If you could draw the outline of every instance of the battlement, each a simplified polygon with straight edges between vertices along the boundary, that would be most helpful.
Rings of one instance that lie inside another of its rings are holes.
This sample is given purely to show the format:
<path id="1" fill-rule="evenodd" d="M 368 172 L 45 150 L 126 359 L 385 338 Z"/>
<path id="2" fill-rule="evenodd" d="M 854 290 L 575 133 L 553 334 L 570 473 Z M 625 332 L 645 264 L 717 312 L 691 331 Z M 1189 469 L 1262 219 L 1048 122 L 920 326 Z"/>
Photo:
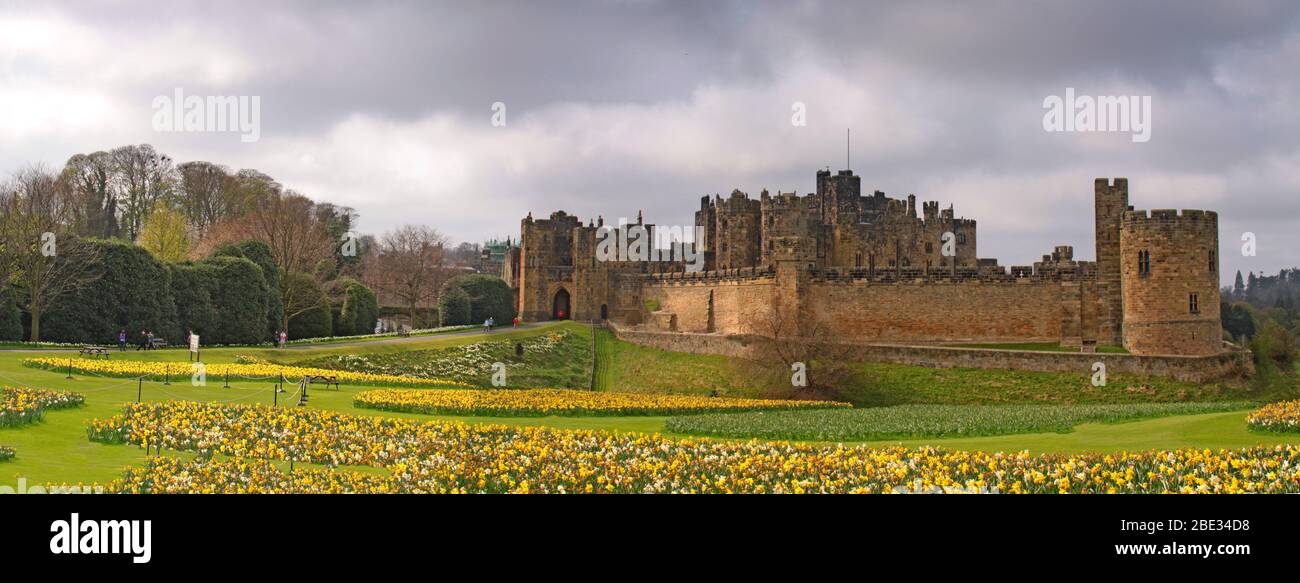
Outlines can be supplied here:
<path id="1" fill-rule="evenodd" d="M 675 284 L 711 284 L 723 282 L 735 282 L 773 279 L 776 275 L 775 269 L 770 266 L 749 267 L 692 272 L 683 270 L 641 274 L 630 274 L 626 276 L 634 278 L 644 283 Z"/>
<path id="2" fill-rule="evenodd" d="M 1113 195 L 1118 195 L 1122 193 L 1126 196 L 1128 192 L 1128 179 L 1124 177 L 1117 177 L 1112 180 L 1103 177 L 1095 178 L 1094 184 L 1095 194 L 1100 195 L 1106 194 Z"/>
<path id="3" fill-rule="evenodd" d="M 1056 283 L 1068 281 L 1095 280 L 1097 273 L 1093 262 L 1070 262 L 1067 266 L 1013 266 L 1009 268 L 998 266 L 958 267 L 955 271 L 950 268 L 932 268 L 928 270 L 922 267 L 893 268 L 872 270 L 859 268 L 833 268 L 809 270 L 810 281 L 817 283 L 922 284 L 999 283 Z"/>
<path id="4" fill-rule="evenodd" d="M 1150 210 L 1126 210 L 1121 221 L 1124 226 L 1137 225 L 1146 223 L 1153 224 L 1185 224 L 1190 226 L 1217 227 L 1217 211 L 1195 209 L 1154 209 Z"/>

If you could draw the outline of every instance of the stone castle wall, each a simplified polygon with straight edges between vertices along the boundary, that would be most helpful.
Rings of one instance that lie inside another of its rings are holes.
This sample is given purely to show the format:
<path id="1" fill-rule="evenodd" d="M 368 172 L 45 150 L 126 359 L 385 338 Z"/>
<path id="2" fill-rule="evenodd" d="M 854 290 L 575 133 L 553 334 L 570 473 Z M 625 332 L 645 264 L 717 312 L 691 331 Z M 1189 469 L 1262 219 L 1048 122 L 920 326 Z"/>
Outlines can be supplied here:
<path id="1" fill-rule="evenodd" d="M 1121 276 L 1123 283 L 1123 325 L 1124 347 L 1137 354 L 1212 354 L 1222 350 L 1218 261 L 1218 233 L 1217 214 L 1211 211 L 1191 210 L 1126 211 L 1120 229 Z"/>
<path id="2" fill-rule="evenodd" d="M 967 348 L 914 345 L 858 343 L 844 344 L 809 340 L 814 350 L 821 344 L 826 352 L 832 352 L 860 362 L 877 362 L 934 368 L 965 368 L 1077 373 L 1081 379 L 1091 380 L 1095 363 L 1104 363 L 1107 374 L 1119 373 L 1172 378 L 1188 382 L 1203 382 L 1252 375 L 1255 371 L 1249 351 L 1232 351 L 1203 356 L 1134 355 L 1130 354 L 1061 352 Z M 611 323 L 610 327 L 618 339 L 669 351 L 751 358 L 764 354 L 763 346 L 769 339 L 756 335 L 731 335 L 651 331 Z"/>

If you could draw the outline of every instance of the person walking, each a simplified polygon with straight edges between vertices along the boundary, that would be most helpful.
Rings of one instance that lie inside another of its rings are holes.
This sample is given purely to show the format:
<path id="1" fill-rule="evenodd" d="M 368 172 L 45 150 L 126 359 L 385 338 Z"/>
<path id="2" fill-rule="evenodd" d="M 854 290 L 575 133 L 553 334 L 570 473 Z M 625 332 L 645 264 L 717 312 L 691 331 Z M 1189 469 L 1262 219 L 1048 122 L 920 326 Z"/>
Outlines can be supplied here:
<path id="1" fill-rule="evenodd" d="M 513 327 L 517 329 L 519 326 L 520 322 L 520 318 L 516 315 L 513 319 Z"/>
<path id="2" fill-rule="evenodd" d="M 146 331 L 142 329 L 140 332 L 140 342 L 138 350 L 148 350 L 148 345 Z"/>
<path id="3" fill-rule="evenodd" d="M 282 349 L 286 347 L 287 341 L 287 331 L 281 330 L 279 334 L 279 347 Z"/>
<path id="4" fill-rule="evenodd" d="M 127 335 L 124 329 L 120 329 L 118 336 L 118 340 L 119 350 L 124 352 L 127 341 Z"/>
<path id="5" fill-rule="evenodd" d="M 155 349 L 154 340 L 154 334 L 150 331 L 146 331 L 146 341 L 147 349 L 151 350 Z"/>

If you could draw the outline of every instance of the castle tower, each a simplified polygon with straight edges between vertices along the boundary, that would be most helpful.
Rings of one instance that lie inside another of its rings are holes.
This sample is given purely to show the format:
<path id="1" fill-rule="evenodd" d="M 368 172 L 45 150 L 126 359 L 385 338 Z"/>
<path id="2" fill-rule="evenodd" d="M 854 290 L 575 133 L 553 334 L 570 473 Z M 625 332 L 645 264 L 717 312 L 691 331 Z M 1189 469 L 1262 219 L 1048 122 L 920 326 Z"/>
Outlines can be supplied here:
<path id="1" fill-rule="evenodd" d="M 744 193 L 735 189 L 727 199 L 715 199 L 716 213 L 716 223 L 711 241 L 717 269 L 731 269 L 756 266 L 760 261 L 761 205 L 760 200 L 751 199 Z"/>
<path id="2" fill-rule="evenodd" d="M 1096 178 L 1095 183 L 1095 244 L 1098 280 L 1101 287 L 1103 310 L 1098 341 L 1103 344 L 1120 345 L 1123 339 L 1123 297 L 1120 271 L 1120 226 L 1124 213 L 1129 210 L 1128 195 L 1128 182 L 1126 178 L 1115 178 L 1113 184 L 1105 178 Z"/>
<path id="3" fill-rule="evenodd" d="M 1134 354 L 1208 355 L 1221 352 L 1217 212 L 1198 210 L 1153 210 L 1124 212 L 1120 228 L 1120 263 L 1123 298 L 1123 346 Z"/>

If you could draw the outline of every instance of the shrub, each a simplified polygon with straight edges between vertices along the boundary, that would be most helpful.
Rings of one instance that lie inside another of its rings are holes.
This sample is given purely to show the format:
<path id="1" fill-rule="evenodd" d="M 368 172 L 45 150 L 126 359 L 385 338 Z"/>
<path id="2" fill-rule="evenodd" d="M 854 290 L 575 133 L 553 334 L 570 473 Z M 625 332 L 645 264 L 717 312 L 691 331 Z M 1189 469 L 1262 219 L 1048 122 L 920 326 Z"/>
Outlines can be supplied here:
<path id="1" fill-rule="evenodd" d="M 469 298 L 470 308 L 469 323 L 481 323 L 490 317 L 500 324 L 510 322 L 515 316 L 514 299 L 509 286 L 504 280 L 498 277 L 480 274 L 457 276 L 446 283 L 443 293 L 452 288 L 461 288 Z"/>
<path id="2" fill-rule="evenodd" d="M 342 301 L 335 306 L 337 316 L 334 321 L 334 336 L 347 336 L 373 333 L 378 316 L 379 308 L 375 294 L 365 285 L 355 280 L 348 278 L 344 278 L 339 281 L 339 285 L 343 293 Z"/>
<path id="3" fill-rule="evenodd" d="M 470 297 L 462 288 L 453 286 L 444 289 L 440 294 L 438 302 L 439 310 L 440 326 L 453 326 L 473 323 Z"/>
<path id="4" fill-rule="evenodd" d="M 286 275 L 285 285 L 290 291 L 286 297 L 293 297 L 298 305 L 311 307 L 291 316 L 288 322 L 288 338 L 293 339 L 327 337 L 332 335 L 332 316 L 327 295 L 319 283 L 310 275 L 302 273 L 290 273 Z"/>
<path id="5" fill-rule="evenodd" d="M 1250 345 L 1258 363 L 1262 365 L 1264 360 L 1271 364 L 1275 364 L 1288 371 L 1294 360 L 1296 348 L 1295 337 L 1278 323 L 1272 320 L 1267 320 L 1259 329 Z"/>

